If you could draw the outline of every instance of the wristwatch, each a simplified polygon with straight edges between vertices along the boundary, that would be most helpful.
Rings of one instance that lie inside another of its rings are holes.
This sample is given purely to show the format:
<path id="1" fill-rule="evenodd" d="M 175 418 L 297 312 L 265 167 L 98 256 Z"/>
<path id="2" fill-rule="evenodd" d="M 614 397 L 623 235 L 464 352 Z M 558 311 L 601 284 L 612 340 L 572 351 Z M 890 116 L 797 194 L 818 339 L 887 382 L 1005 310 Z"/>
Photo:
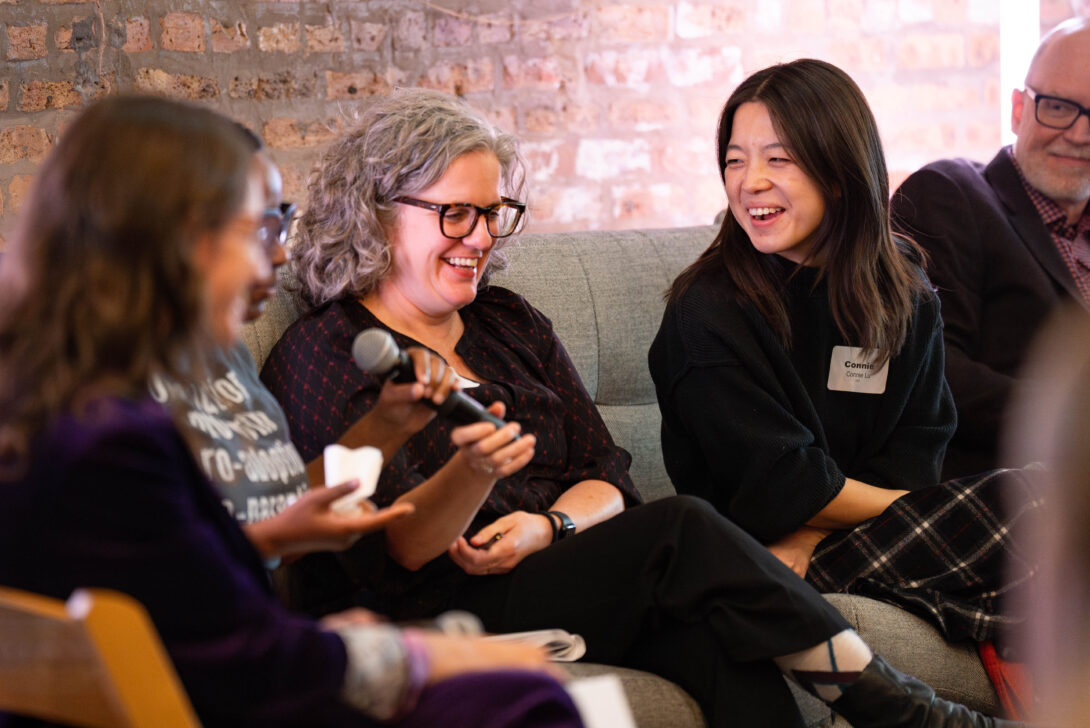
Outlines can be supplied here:
<path id="1" fill-rule="evenodd" d="M 570 517 L 566 514 L 562 512 L 553 510 L 546 513 L 552 520 L 554 516 L 559 523 L 559 527 L 555 531 L 554 541 L 558 541 L 576 533 L 576 526 Z"/>

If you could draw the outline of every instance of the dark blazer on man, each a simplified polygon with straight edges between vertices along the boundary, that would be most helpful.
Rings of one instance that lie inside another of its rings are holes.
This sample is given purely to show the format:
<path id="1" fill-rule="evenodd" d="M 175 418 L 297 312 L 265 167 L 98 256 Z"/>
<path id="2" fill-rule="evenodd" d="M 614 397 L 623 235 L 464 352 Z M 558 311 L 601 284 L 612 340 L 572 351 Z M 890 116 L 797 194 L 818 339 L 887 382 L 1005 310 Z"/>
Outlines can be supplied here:
<path id="1" fill-rule="evenodd" d="M 987 166 L 963 159 L 942 160 L 926 166 L 906 179 L 892 197 L 894 228 L 916 240 L 929 253 L 928 273 L 940 296 L 945 327 L 946 374 L 958 410 L 958 428 L 947 450 L 943 474 L 947 478 L 979 472 L 1003 464 L 997 448 L 1004 413 L 1020 368 L 1039 328 L 1052 311 L 1063 303 L 1080 300 L 1074 280 L 1022 184 L 1007 149 L 1002 149 Z"/>

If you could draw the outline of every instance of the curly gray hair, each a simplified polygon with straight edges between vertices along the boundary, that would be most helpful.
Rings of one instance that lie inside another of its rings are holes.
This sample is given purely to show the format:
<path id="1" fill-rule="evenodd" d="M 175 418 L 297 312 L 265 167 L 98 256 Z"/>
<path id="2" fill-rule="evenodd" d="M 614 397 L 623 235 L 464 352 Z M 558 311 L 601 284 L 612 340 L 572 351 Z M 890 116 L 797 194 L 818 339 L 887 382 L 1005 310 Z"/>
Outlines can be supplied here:
<path id="1" fill-rule="evenodd" d="M 329 146 L 309 183 L 309 205 L 300 219 L 292 253 L 301 295 L 310 305 L 317 306 L 346 295 L 363 296 L 372 290 L 390 271 L 392 255 L 385 229 L 396 222 L 396 197 L 411 195 L 436 183 L 456 159 L 469 151 L 488 150 L 500 160 L 502 195 L 522 200 L 525 184 L 525 167 L 514 136 L 502 131 L 464 101 L 445 93 L 422 89 L 403 89 L 378 99 L 363 112 L 355 128 Z M 511 238 L 500 239 L 480 279 L 485 282 L 492 270 L 502 269 L 507 262 L 498 248 Z"/>

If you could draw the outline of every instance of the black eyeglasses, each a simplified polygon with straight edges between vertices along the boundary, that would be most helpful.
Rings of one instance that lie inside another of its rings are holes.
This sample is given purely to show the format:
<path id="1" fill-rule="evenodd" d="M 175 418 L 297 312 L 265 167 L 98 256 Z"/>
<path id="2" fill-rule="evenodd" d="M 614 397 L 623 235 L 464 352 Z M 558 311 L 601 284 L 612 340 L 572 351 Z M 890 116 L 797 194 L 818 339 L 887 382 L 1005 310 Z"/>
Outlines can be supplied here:
<path id="1" fill-rule="evenodd" d="M 489 235 L 494 238 L 502 238 L 512 235 L 517 229 L 526 208 L 525 204 L 509 198 L 501 198 L 501 202 L 487 207 L 481 207 L 466 203 L 450 203 L 444 204 L 432 203 L 409 197 L 398 197 L 394 201 L 400 203 L 434 211 L 438 213 L 441 234 L 450 239 L 462 239 L 471 234 L 476 227 L 479 215 L 484 214 Z"/>
<path id="2" fill-rule="evenodd" d="M 292 220 L 297 208 L 295 204 L 283 202 L 276 208 L 269 208 L 263 212 L 258 229 L 258 238 L 266 251 L 276 245 L 284 246 L 286 244 Z"/>
<path id="3" fill-rule="evenodd" d="M 1080 116 L 1085 115 L 1090 119 L 1090 109 L 1082 106 L 1074 101 L 1054 96 L 1039 94 L 1027 86 L 1025 91 L 1035 103 L 1035 118 L 1042 125 L 1054 129 L 1065 130 L 1074 125 Z"/>

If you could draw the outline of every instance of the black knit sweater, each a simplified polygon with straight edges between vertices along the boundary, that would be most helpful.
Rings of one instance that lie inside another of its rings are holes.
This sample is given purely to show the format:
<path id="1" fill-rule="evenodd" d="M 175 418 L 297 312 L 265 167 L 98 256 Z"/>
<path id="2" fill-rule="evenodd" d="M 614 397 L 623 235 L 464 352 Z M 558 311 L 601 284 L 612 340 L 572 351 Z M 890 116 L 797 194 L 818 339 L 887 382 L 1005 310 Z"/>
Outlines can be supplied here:
<path id="1" fill-rule="evenodd" d="M 775 540 L 802 526 L 839 493 L 847 477 L 886 488 L 910 489 L 937 484 L 946 445 L 956 426 L 956 414 L 945 378 L 941 319 L 937 297 L 928 295 L 918 302 L 904 347 L 891 361 L 883 394 L 831 391 L 827 386 L 833 346 L 847 345 L 833 321 L 824 281 L 815 286 L 816 269 L 802 268 L 785 286 L 793 343 L 788 351 L 753 305 L 738 303 L 726 272 L 706 273 L 677 300 L 669 305 L 648 356 L 663 419 L 662 444 L 666 468 L 677 490 L 706 498 L 731 519 L 764 542 Z M 795 266 L 783 260 L 784 275 Z"/>

